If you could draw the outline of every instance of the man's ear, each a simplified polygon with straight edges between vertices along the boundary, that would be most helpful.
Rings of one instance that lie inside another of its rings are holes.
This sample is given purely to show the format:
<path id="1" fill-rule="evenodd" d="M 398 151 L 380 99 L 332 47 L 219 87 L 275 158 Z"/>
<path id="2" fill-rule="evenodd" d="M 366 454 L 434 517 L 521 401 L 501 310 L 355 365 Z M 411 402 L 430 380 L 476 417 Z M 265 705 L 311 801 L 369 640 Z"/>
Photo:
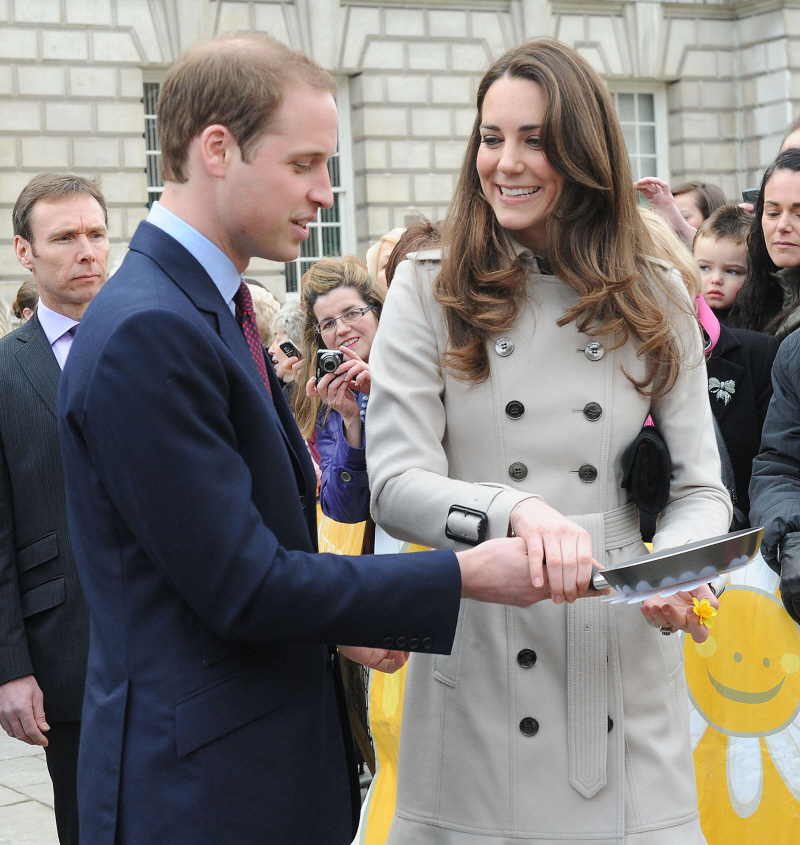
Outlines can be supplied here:
<path id="1" fill-rule="evenodd" d="M 223 178 L 231 162 L 236 158 L 241 158 L 239 145 L 226 126 L 219 124 L 213 124 L 206 127 L 197 138 L 197 151 L 204 167 L 211 177 Z"/>
<path id="2" fill-rule="evenodd" d="M 15 235 L 14 240 L 14 248 L 17 259 L 20 264 L 27 269 L 33 271 L 34 267 L 33 257 L 35 257 L 32 245 L 28 240 L 19 235 Z"/>

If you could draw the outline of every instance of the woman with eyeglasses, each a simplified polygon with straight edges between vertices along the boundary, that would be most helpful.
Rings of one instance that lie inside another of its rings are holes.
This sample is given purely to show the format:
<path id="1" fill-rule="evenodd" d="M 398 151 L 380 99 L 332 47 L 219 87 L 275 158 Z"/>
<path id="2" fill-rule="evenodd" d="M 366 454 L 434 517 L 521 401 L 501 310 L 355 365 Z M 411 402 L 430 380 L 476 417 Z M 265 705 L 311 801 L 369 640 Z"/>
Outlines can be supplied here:
<path id="1" fill-rule="evenodd" d="M 369 518 L 369 490 L 365 456 L 364 419 L 370 387 L 369 357 L 385 295 L 372 281 L 364 264 L 353 255 L 340 258 L 326 258 L 313 265 L 303 277 L 301 296 L 306 315 L 303 333 L 303 356 L 299 384 L 305 384 L 305 391 L 296 391 L 293 409 L 300 429 L 306 439 L 315 441 L 321 473 L 320 502 L 323 513 L 338 522 L 357 523 Z M 317 350 L 341 351 L 344 359 L 334 370 L 317 378 Z"/>

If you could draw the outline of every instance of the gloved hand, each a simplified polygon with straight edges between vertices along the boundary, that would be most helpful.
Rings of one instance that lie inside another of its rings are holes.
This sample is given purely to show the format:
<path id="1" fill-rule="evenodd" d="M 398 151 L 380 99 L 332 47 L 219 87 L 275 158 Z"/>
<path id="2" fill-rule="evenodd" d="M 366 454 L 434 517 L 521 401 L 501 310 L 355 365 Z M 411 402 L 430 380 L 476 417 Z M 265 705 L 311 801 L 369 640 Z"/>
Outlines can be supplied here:
<path id="1" fill-rule="evenodd" d="M 795 622 L 800 624 L 800 532 L 791 532 L 786 534 L 781 544 L 780 567 L 780 585 L 781 597 L 788 613 Z"/>

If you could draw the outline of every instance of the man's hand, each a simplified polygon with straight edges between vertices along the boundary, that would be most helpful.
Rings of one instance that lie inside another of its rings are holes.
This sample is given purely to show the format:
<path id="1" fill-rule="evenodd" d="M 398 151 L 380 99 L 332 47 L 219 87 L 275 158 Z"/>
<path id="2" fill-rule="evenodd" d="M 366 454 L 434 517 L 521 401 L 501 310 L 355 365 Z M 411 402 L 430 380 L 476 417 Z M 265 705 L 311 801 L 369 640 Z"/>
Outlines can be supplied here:
<path id="1" fill-rule="evenodd" d="M 33 675 L 27 675 L 12 680 L 0 685 L 0 725 L 8 735 L 30 745 L 47 746 L 49 742 L 42 732 L 50 729 L 45 718 L 42 692 Z"/>
<path id="2" fill-rule="evenodd" d="M 391 674 L 399 670 L 408 661 L 409 653 L 401 651 L 376 648 L 349 646 L 338 646 L 339 652 L 351 660 L 369 668 L 386 673 Z"/>
<path id="3" fill-rule="evenodd" d="M 781 544 L 780 565 L 780 589 L 781 597 L 787 612 L 796 623 L 800 624 L 800 532 L 791 532 L 786 534 Z"/>

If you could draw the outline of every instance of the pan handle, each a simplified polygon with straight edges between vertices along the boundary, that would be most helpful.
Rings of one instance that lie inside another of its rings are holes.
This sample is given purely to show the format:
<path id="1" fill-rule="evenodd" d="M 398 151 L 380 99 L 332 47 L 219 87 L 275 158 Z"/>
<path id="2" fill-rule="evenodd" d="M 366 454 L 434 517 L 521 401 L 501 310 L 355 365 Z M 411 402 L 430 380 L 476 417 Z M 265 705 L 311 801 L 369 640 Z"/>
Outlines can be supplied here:
<path id="1" fill-rule="evenodd" d="M 600 570 L 595 570 L 592 575 L 589 588 L 596 591 L 602 591 L 609 588 L 611 586 L 605 578 Z"/>

